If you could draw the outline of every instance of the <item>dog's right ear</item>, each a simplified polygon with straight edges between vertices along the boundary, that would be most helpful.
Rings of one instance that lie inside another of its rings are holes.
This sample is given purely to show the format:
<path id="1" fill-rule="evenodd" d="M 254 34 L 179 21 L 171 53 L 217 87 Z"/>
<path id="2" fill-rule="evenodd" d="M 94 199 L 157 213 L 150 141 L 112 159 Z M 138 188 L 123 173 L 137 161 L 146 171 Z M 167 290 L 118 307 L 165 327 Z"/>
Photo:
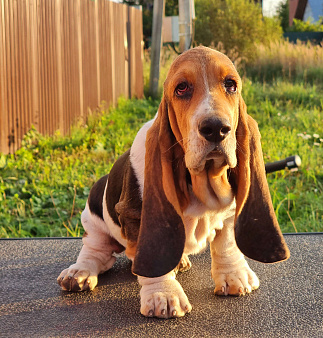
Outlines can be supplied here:
<path id="1" fill-rule="evenodd" d="M 267 263 L 271 263 L 284 260 L 290 256 L 289 251 L 281 232 L 272 203 L 269 188 L 267 183 L 259 132 L 257 123 L 246 113 L 246 106 L 242 98 L 240 100 L 238 128 L 236 132 L 238 145 L 237 150 L 238 165 L 232 171 L 235 178 L 236 190 L 236 200 L 237 204 L 236 209 L 235 234 L 237 245 L 244 255 L 255 260 Z"/>
<path id="2" fill-rule="evenodd" d="M 183 254 L 185 242 L 185 231 L 181 216 L 181 204 L 179 200 L 180 193 L 178 187 L 178 171 L 175 167 L 178 153 L 182 151 L 176 141 L 169 122 L 167 106 L 164 98 L 160 105 L 157 117 L 154 123 L 147 132 L 146 143 L 145 167 L 143 196 L 140 228 L 135 257 L 132 270 L 134 274 L 146 277 L 158 277 L 166 274 L 174 269 L 178 264 Z M 177 175 L 176 179 L 173 175 Z"/>

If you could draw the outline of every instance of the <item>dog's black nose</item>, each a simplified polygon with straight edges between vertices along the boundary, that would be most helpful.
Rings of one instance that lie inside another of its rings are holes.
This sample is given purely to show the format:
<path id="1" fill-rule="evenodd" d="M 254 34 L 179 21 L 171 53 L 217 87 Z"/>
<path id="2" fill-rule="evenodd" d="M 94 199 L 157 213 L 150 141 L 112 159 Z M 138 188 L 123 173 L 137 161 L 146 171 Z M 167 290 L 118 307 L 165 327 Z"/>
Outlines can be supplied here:
<path id="1" fill-rule="evenodd" d="M 230 132 L 231 130 L 231 126 L 229 122 L 225 119 L 221 118 L 211 117 L 201 121 L 198 127 L 198 130 L 201 136 L 205 138 L 207 141 L 212 142 L 220 142 L 226 138 Z"/>

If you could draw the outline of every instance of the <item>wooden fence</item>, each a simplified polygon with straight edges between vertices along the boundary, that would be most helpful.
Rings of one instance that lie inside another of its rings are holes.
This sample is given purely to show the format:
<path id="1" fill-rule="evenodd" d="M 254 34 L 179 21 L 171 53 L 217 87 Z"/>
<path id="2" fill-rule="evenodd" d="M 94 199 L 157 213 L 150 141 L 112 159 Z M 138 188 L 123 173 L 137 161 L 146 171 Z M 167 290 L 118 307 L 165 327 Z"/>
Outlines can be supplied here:
<path id="1" fill-rule="evenodd" d="M 33 124 L 38 131 L 44 134 L 53 134 L 57 129 L 63 134 L 67 134 L 71 126 L 78 119 L 85 120 L 89 109 L 95 109 L 103 100 L 108 104 L 115 104 L 120 95 L 127 97 L 143 97 L 143 69 L 142 14 L 141 10 L 122 4 L 106 0 L 0 0 L 0 152 L 11 153 L 18 149 L 25 134 Z"/>

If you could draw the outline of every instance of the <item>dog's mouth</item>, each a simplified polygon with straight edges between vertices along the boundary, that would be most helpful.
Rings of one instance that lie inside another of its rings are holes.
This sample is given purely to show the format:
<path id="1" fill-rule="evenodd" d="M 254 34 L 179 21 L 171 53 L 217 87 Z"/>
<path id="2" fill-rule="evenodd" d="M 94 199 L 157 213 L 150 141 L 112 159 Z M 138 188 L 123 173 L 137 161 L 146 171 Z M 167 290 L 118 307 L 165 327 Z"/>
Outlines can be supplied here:
<path id="1" fill-rule="evenodd" d="M 206 156 L 206 161 L 213 161 L 213 164 L 218 168 L 228 165 L 231 169 L 232 168 L 236 166 L 236 157 L 235 152 L 230 149 L 226 149 L 226 148 L 222 146 L 216 145 L 213 150 L 210 151 Z"/>
<path id="2" fill-rule="evenodd" d="M 236 166 L 237 162 L 235 152 L 227 151 L 221 147 L 215 145 L 214 149 L 209 152 L 202 160 L 199 165 L 193 168 L 188 168 L 191 174 L 195 175 L 199 175 L 202 171 L 210 169 L 211 166 L 213 166 L 217 169 L 219 169 L 225 166 L 228 166 L 229 168 L 233 168 Z"/>

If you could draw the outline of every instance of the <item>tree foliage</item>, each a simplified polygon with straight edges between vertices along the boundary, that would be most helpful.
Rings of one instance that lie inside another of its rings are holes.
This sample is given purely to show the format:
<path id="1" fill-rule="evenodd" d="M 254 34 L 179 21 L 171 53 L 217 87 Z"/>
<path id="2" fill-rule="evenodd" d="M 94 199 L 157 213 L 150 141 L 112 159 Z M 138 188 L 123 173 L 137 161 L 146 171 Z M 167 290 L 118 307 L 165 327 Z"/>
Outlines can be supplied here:
<path id="1" fill-rule="evenodd" d="M 220 41 L 227 53 L 231 50 L 236 50 L 241 57 L 251 60 L 255 57 L 255 44 L 259 43 L 268 44 L 272 41 L 279 39 L 282 35 L 282 29 L 278 18 L 269 18 L 263 17 L 260 5 L 250 0 L 196 0 L 195 5 L 196 14 L 195 31 L 195 41 L 196 45 L 217 46 Z"/>
<path id="2" fill-rule="evenodd" d="M 289 1 L 287 0 L 280 2 L 280 3 L 277 10 L 277 15 L 280 21 L 281 26 L 284 32 L 286 32 L 289 28 Z"/>

